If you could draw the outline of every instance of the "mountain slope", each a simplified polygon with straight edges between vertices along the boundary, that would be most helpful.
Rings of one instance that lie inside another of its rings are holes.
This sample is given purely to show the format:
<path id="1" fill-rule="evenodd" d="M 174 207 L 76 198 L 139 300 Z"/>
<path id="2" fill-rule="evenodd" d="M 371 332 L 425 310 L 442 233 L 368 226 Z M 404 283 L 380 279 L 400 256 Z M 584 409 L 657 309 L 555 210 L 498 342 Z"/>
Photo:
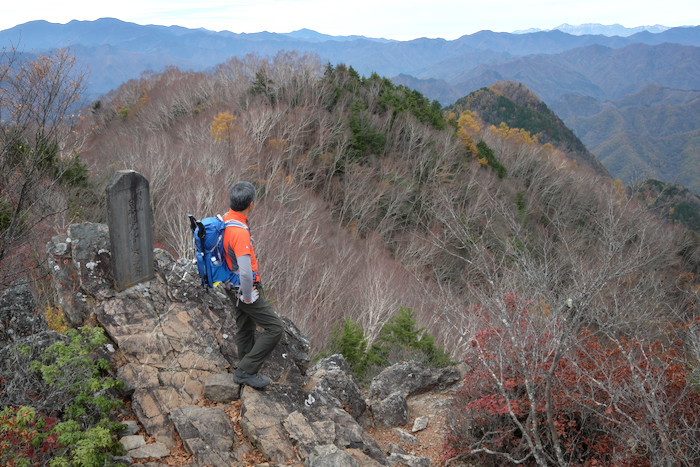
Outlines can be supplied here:
<path id="1" fill-rule="evenodd" d="M 513 128 L 520 128 L 528 131 L 542 143 L 550 143 L 581 164 L 591 167 L 599 174 L 609 176 L 607 170 L 553 111 L 533 93 L 520 83 L 501 81 L 489 87 L 480 89 L 459 100 L 449 108 L 458 112 L 470 110 L 478 114 L 486 122 L 498 127 L 502 122 Z"/>
<path id="2" fill-rule="evenodd" d="M 571 50 L 555 55 L 533 55 L 494 65 L 484 65 L 468 70 L 451 80 L 451 84 L 464 94 L 493 83 L 485 83 L 493 77 L 498 76 L 500 80 L 506 80 L 522 82 L 549 103 L 566 94 L 577 94 L 590 96 L 599 99 L 617 99 L 640 90 L 645 86 L 652 83 L 680 89 L 700 89 L 700 47 L 681 46 L 674 44 L 650 45 L 635 44 L 618 49 L 595 45 Z"/>
<path id="3" fill-rule="evenodd" d="M 640 92 L 626 96 L 619 100 L 602 103 L 588 100 L 582 105 L 582 98 L 568 96 L 555 103 L 554 107 L 564 118 L 566 122 L 589 148 L 595 153 L 610 171 L 627 183 L 637 182 L 649 178 L 657 179 L 684 185 L 696 193 L 700 192 L 700 91 L 679 90 L 656 85 L 649 85 Z"/>

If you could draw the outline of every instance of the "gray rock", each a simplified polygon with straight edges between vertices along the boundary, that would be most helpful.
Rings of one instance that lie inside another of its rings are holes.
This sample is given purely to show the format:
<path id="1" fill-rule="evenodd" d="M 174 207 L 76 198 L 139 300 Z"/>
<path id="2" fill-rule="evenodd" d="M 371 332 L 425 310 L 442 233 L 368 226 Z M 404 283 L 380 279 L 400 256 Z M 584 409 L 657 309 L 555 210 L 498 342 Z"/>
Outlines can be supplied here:
<path id="1" fill-rule="evenodd" d="M 158 369 L 152 366 L 148 365 L 132 363 L 128 363 L 117 370 L 117 377 L 124 382 L 124 390 L 128 393 L 133 393 L 137 388 L 141 389 L 146 388 L 153 388 L 161 386 L 158 377 Z"/>
<path id="2" fill-rule="evenodd" d="M 350 371 L 349 365 L 341 354 L 336 354 L 319 361 L 309 372 L 309 382 L 305 387 L 315 398 L 343 409 L 352 415 L 356 420 L 360 419 L 367 409 L 367 404 L 356 381 Z"/>
<path id="3" fill-rule="evenodd" d="M 419 394 L 436 388 L 443 389 L 461 380 L 459 371 L 453 367 L 438 369 L 428 368 L 415 361 L 407 361 L 398 363 L 386 369 L 373 379 L 370 386 L 370 398 L 382 400 L 394 392 L 400 392 L 407 397 L 411 395 Z"/>
<path id="4" fill-rule="evenodd" d="M 355 449 L 382 463 L 385 455 L 375 441 L 367 435 L 354 418 L 345 411 L 333 405 L 328 405 L 316 399 L 309 393 L 297 386 L 274 384 L 263 392 L 244 387 L 241 399 L 242 405 L 240 424 L 246 436 L 255 443 L 259 450 L 273 462 L 281 464 L 288 462 L 298 462 L 300 458 L 311 454 L 316 446 L 332 444 L 342 450 Z"/>
<path id="5" fill-rule="evenodd" d="M 391 454 L 407 454 L 406 450 L 398 443 L 391 442 L 389 443 L 388 443 L 385 449 L 385 452 L 390 455 Z"/>
<path id="6" fill-rule="evenodd" d="M 420 443 L 417 437 L 400 428 L 395 428 L 394 430 L 397 435 L 402 442 L 411 445 L 419 445 Z"/>
<path id="7" fill-rule="evenodd" d="M 121 438 L 120 442 L 128 452 L 129 451 L 136 449 L 146 445 L 146 441 L 143 436 L 137 435 L 126 435 Z"/>
<path id="8" fill-rule="evenodd" d="M 129 451 L 128 450 L 128 455 L 134 459 L 153 458 L 159 459 L 170 455 L 170 451 L 166 445 L 162 443 L 156 442 L 157 443 L 148 444 L 139 448 Z"/>
<path id="9" fill-rule="evenodd" d="M 204 394 L 207 399 L 213 402 L 224 403 L 240 399 L 241 385 L 235 382 L 231 373 L 218 373 L 204 382 Z"/>
<path id="10" fill-rule="evenodd" d="M 168 456 L 178 435 L 194 458 L 191 465 L 237 465 L 244 454 L 243 442 L 237 448 L 228 416 L 219 408 L 205 408 L 198 405 L 205 399 L 224 403 L 237 398 L 231 391 L 231 373 L 238 361 L 235 333 L 236 329 L 227 297 L 220 290 L 202 288 L 195 266 L 188 260 L 174 260 L 167 251 L 155 249 L 153 258 L 155 278 L 117 293 L 111 273 L 108 230 L 104 224 L 80 224 L 69 228 L 68 235 L 54 237 L 49 247 L 49 255 L 59 299 L 73 325 L 81 324 L 89 317 L 94 317 L 105 330 L 117 350 L 112 355 L 119 356 L 117 374 L 124 381 L 137 419 L 125 434 L 133 437 L 141 428 L 158 442 L 129 450 L 129 456 L 135 460 Z M 261 370 L 275 382 L 263 392 L 246 387 L 241 394 L 241 426 L 249 440 L 274 464 L 299 463 L 317 452 L 316 462 L 330 462 L 331 458 L 345 459 L 341 465 L 385 465 L 386 457 L 382 450 L 357 421 L 369 419 L 366 403 L 342 356 L 330 359 L 319 366 L 307 378 L 310 344 L 291 321 L 284 317 L 285 332 L 280 342 Z M 318 446 L 335 446 L 320 460 Z M 303 389 L 308 382 L 310 391 Z"/>
<path id="11" fill-rule="evenodd" d="M 57 292 L 58 302 L 62 308 L 70 324 L 76 327 L 82 325 L 91 313 L 88 297 L 103 299 L 116 294 L 112 287 L 113 277 L 111 270 L 111 260 L 108 228 L 105 224 L 84 223 L 71 225 L 68 229 L 67 235 L 55 236 L 47 246 L 49 265 L 52 275 L 53 285 Z"/>
<path id="12" fill-rule="evenodd" d="M 37 302 L 28 283 L 19 283 L 4 290 L 0 296 L 0 348 L 19 339 L 44 331 L 49 330 L 45 319 L 42 310 L 37 310 Z"/>
<path id="13" fill-rule="evenodd" d="M 123 437 L 124 436 L 134 435 L 138 433 L 139 429 L 138 422 L 134 420 L 126 420 L 121 423 L 126 426 L 126 427 L 122 433 Z"/>
<path id="14" fill-rule="evenodd" d="M 112 462 L 116 465 L 123 465 L 128 466 L 133 465 L 133 460 L 131 457 L 127 456 L 112 456 Z"/>
<path id="15" fill-rule="evenodd" d="M 304 463 L 305 467 L 360 467 L 359 461 L 346 452 L 341 450 L 333 444 L 328 445 L 316 446 Z"/>
<path id="16" fill-rule="evenodd" d="M 428 427 L 429 423 L 429 417 L 427 416 L 420 416 L 415 419 L 413 424 L 412 431 L 413 433 L 418 432 L 424 430 Z"/>
<path id="17" fill-rule="evenodd" d="M 408 411 L 408 406 L 406 398 L 401 392 L 394 392 L 387 397 L 371 405 L 372 410 L 374 417 L 376 423 L 388 427 L 407 425 L 409 420 Z"/>
<path id="18" fill-rule="evenodd" d="M 208 465 L 231 465 L 235 460 L 232 451 L 236 438 L 236 436 L 227 414 L 220 408 L 208 408 L 197 406 L 187 406 L 174 409 L 171 414 L 171 418 L 181 438 L 186 449 L 197 458 L 199 462 Z"/>
<path id="19" fill-rule="evenodd" d="M 388 465 L 392 465 L 391 466 L 399 464 L 404 465 L 410 467 L 429 467 L 431 463 L 430 459 L 426 457 L 421 457 L 413 456 L 402 454 L 395 453 L 388 457 Z"/>

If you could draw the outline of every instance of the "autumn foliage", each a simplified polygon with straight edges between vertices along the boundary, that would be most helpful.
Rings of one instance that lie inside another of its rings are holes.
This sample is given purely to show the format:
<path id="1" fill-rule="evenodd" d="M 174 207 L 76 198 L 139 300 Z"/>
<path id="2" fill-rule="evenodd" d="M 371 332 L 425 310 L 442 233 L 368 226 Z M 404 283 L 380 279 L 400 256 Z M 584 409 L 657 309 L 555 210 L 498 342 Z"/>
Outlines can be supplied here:
<path id="1" fill-rule="evenodd" d="M 226 212 L 228 187 L 237 180 L 253 180 L 261 194 L 251 221 L 266 290 L 279 309 L 310 337 L 315 351 L 326 350 L 334 326 L 357 322 L 369 346 L 380 339 L 383 327 L 401 307 L 412 309 L 417 326 L 435 336 L 436 344 L 451 351 L 451 359 L 466 359 L 470 374 L 456 400 L 455 418 L 446 447 L 446 460 L 498 465 L 518 461 L 538 465 L 595 464 L 692 464 L 700 458 L 696 415 L 697 393 L 690 382 L 700 354 L 693 321 L 699 302 L 697 243 L 686 230 L 665 224 L 623 188 L 522 129 L 485 124 L 476 113 L 446 116 L 421 94 L 376 75 L 361 77 L 351 66 L 323 64 L 318 57 L 282 52 L 272 58 L 235 58 L 204 74 L 170 68 L 130 81 L 93 103 L 77 134 L 86 141 L 80 153 L 96 179 L 106 181 L 116 169 L 135 169 L 150 180 L 157 243 L 179 258 L 192 258 L 192 240 L 187 213 L 199 217 Z"/>
<path id="2" fill-rule="evenodd" d="M 698 459 L 697 437 L 700 432 L 700 392 L 691 383 L 692 362 L 686 356 L 682 342 L 645 341 L 636 337 L 607 338 L 591 328 L 585 327 L 571 340 L 572 344 L 563 357 L 557 360 L 554 342 L 558 336 L 540 322 L 552 316 L 534 317 L 543 310 L 516 294 L 507 294 L 503 299 L 509 322 L 506 326 L 495 327 L 476 332 L 465 360 L 469 370 L 462 389 L 455 396 L 455 417 L 450 425 L 445 447 L 445 460 L 461 460 L 475 462 L 480 465 L 501 461 L 543 465 L 618 465 L 622 466 L 689 465 Z"/>

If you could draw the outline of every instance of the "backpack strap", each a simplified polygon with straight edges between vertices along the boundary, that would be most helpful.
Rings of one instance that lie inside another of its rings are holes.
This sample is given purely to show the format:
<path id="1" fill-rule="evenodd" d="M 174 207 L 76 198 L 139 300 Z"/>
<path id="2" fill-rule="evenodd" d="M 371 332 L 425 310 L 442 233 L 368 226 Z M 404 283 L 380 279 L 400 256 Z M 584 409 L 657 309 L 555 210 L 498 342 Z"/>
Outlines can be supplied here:
<path id="1" fill-rule="evenodd" d="M 236 220 L 230 220 L 225 222 L 225 228 L 227 228 L 233 226 L 242 228 L 246 230 L 249 230 L 248 226 L 244 223 Z"/>
<path id="2" fill-rule="evenodd" d="M 244 223 L 236 220 L 230 220 L 225 222 L 225 228 L 232 227 L 237 227 L 245 229 L 247 231 L 249 231 L 249 227 Z M 253 279 L 254 281 L 258 280 L 258 273 L 254 271 L 253 274 Z"/>

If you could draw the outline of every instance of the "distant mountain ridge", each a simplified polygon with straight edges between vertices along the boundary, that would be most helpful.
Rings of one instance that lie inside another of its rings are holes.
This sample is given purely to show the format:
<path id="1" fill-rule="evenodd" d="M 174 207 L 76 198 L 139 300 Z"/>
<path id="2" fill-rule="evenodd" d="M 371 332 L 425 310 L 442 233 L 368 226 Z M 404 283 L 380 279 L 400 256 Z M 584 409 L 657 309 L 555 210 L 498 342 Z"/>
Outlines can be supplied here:
<path id="1" fill-rule="evenodd" d="M 109 55 L 109 61 L 119 67 L 124 75 L 137 78 L 146 69 L 161 70 L 166 57 L 169 65 L 198 69 L 207 69 L 225 61 L 231 57 L 255 53 L 262 56 L 274 54 L 282 50 L 295 50 L 301 53 L 315 53 L 334 64 L 345 63 L 352 65 L 358 72 L 368 75 L 374 72 L 391 77 L 402 73 L 420 78 L 448 79 L 454 75 L 484 64 L 495 64 L 534 54 L 555 54 L 578 48 L 594 45 L 617 49 L 636 43 L 655 45 L 670 42 L 682 45 L 700 46 L 700 27 L 674 28 L 655 34 L 644 31 L 628 37 L 609 37 L 601 35 L 576 36 L 559 31 L 540 32 L 529 34 L 514 34 L 483 31 L 451 40 L 422 38 L 409 41 L 392 41 L 355 36 L 330 36 L 303 29 L 285 34 L 267 32 L 240 34 L 228 31 L 216 32 L 204 29 L 189 29 L 177 26 L 143 26 L 111 18 L 104 18 L 94 21 L 74 21 L 64 24 L 50 23 L 42 20 L 25 23 L 0 32 L 0 44 L 7 47 L 14 44 L 27 51 L 82 46 L 88 49 L 109 45 L 110 49 L 88 51 L 82 48 L 77 55 L 84 53 L 91 57 Z M 92 70 L 94 84 L 91 88 L 94 94 L 106 92 L 123 82 L 102 74 L 100 67 Z M 133 61 L 133 53 L 151 56 L 151 64 L 146 60 Z M 463 66 L 466 57 L 468 67 Z"/>
<path id="2" fill-rule="evenodd" d="M 697 192 L 700 176 L 684 161 L 697 159 L 694 142 L 700 126 L 656 136 L 654 129 L 668 127 L 662 123 L 651 127 L 642 123 L 643 107 L 621 111 L 617 107 L 625 99 L 653 85 L 684 91 L 700 89 L 700 26 L 670 28 L 645 26 L 639 33 L 627 29 L 609 36 L 613 29 L 597 29 L 590 25 L 580 25 L 575 30 L 562 24 L 561 29 L 517 34 L 482 31 L 453 40 L 421 38 L 408 41 L 396 41 L 358 36 L 330 36 L 306 29 L 283 34 L 266 32 L 246 34 L 171 26 L 144 26 L 111 18 L 93 21 L 72 21 L 66 24 L 32 21 L 0 32 L 0 45 L 6 47 L 19 46 L 21 51 L 38 52 L 69 46 L 81 66 L 89 70 L 88 99 L 95 99 L 148 70 L 159 71 L 173 65 L 186 70 L 208 70 L 232 58 L 253 54 L 264 57 L 287 51 L 315 55 L 332 64 L 346 63 L 366 77 L 375 72 L 448 105 L 477 90 L 503 80 L 523 83 L 555 112 L 564 112 L 562 119 L 603 161 L 611 172 L 627 181 L 636 179 L 631 174 L 646 173 L 667 182 L 680 182 L 675 174 L 684 173 L 689 180 L 683 182 Z M 654 121 L 684 112 L 699 112 L 694 106 L 667 109 L 674 98 L 672 93 L 661 93 L 653 107 L 666 108 L 662 113 L 655 113 Z M 685 121 L 697 122 L 694 113 Z M 606 34 L 589 34 L 595 30 Z"/>
<path id="3" fill-rule="evenodd" d="M 653 25 L 641 26 L 629 28 L 623 26 L 619 24 L 607 25 L 596 23 L 589 23 L 578 25 L 572 25 L 565 23 L 550 30 L 533 28 L 525 30 L 514 31 L 514 34 L 522 34 L 545 31 L 557 30 L 574 35 L 595 35 L 616 36 L 627 37 L 640 32 L 647 31 L 653 33 L 659 33 L 669 29 L 670 27 L 657 24 Z"/>

